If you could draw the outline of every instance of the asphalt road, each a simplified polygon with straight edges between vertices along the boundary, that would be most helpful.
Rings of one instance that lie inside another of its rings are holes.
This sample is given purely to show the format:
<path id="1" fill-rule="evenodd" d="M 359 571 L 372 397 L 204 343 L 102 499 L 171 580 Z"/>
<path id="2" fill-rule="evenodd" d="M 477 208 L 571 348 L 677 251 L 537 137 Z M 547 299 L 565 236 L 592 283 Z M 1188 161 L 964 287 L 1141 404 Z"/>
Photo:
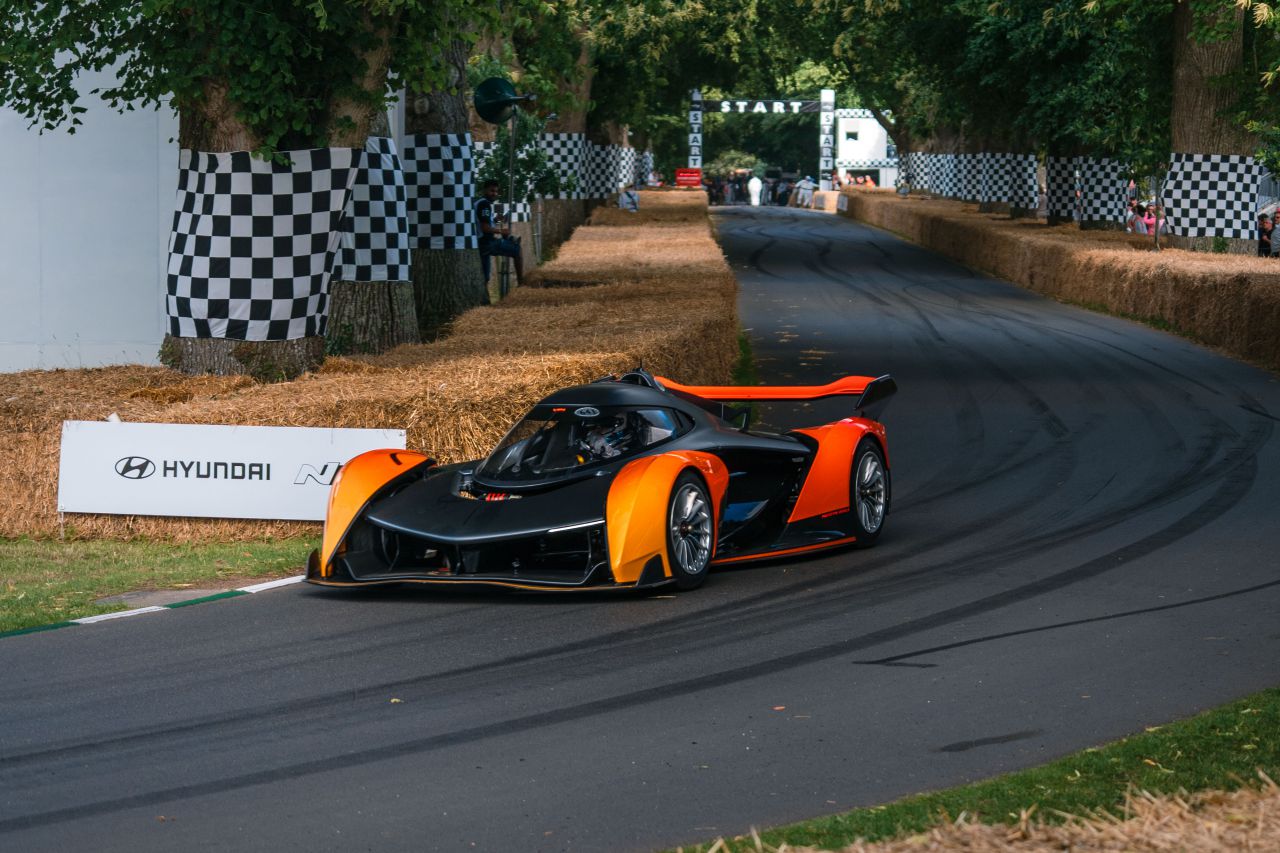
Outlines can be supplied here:
<path id="1" fill-rule="evenodd" d="M 0 640 L 0 850 L 198 850 L 648 850 L 837 811 L 1022 768 L 1280 683 L 1279 456 L 1277 378 L 1157 331 L 1047 301 L 840 218 L 801 211 L 733 209 L 716 215 L 721 237 L 742 283 L 741 315 L 753 338 L 763 381 L 818 383 L 846 373 L 893 373 L 902 389 L 886 412 L 896 497 L 886 530 L 876 549 L 718 572 L 694 594 L 590 597 L 403 591 L 352 594 L 299 586 L 123 620 Z M 804 412 L 767 412 L 776 425 L 844 415 L 836 399 Z"/>

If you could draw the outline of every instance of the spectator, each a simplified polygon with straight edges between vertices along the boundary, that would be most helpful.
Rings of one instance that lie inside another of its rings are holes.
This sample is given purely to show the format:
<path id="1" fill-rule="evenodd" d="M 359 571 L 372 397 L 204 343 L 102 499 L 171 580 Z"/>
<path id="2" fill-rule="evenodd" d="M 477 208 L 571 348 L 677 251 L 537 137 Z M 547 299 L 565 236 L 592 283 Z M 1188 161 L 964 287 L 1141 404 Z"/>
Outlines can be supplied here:
<path id="1" fill-rule="evenodd" d="M 1258 255 L 1261 257 L 1268 257 L 1272 255 L 1273 243 L 1274 224 L 1272 220 L 1266 213 L 1260 215 L 1259 219 L 1258 238 Z"/>
<path id="2" fill-rule="evenodd" d="M 786 178 L 781 178 L 775 188 L 774 197 L 774 204 L 784 206 L 788 204 L 789 197 L 791 190 L 791 186 Z"/>
<path id="3" fill-rule="evenodd" d="M 474 209 L 477 224 L 480 230 L 479 245 L 484 280 L 487 286 L 491 273 L 491 258 L 496 255 L 513 258 L 517 285 L 522 285 L 523 276 L 521 246 L 519 238 L 511 238 L 509 224 L 498 218 L 495 212 L 494 205 L 499 195 L 499 183 L 496 179 L 484 182 L 482 196 L 475 202 Z"/>
<path id="4" fill-rule="evenodd" d="M 639 183 L 626 188 L 619 193 L 618 204 L 619 208 L 633 213 L 638 212 L 639 204 Z"/>
<path id="5" fill-rule="evenodd" d="M 1144 234 L 1155 234 L 1157 225 L 1156 206 L 1153 204 L 1147 206 L 1143 218 Z"/>
<path id="6" fill-rule="evenodd" d="M 761 202 L 761 194 L 763 187 L 763 183 L 759 177 L 752 175 L 748 182 L 748 190 L 751 206 L 759 206 Z"/>
<path id="7" fill-rule="evenodd" d="M 1135 204 L 1127 220 L 1127 230 L 1132 233 L 1144 235 L 1148 233 L 1145 220 L 1147 211 L 1145 206 L 1140 204 Z"/>
<path id="8" fill-rule="evenodd" d="M 816 185 L 811 177 L 806 175 L 803 179 L 796 184 L 796 202 L 797 206 L 808 208 L 812 206 L 814 190 L 816 189 Z"/>

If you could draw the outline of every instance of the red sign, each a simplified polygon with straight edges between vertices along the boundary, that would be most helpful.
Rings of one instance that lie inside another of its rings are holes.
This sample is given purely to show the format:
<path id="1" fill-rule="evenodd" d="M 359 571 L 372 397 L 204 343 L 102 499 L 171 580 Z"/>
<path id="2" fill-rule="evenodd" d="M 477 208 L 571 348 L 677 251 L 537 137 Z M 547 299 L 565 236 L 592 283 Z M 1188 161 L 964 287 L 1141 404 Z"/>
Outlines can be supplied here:
<path id="1" fill-rule="evenodd" d="M 675 182 L 676 186 L 685 187 L 702 187 L 702 172 L 701 168 L 677 168 L 675 171 Z"/>

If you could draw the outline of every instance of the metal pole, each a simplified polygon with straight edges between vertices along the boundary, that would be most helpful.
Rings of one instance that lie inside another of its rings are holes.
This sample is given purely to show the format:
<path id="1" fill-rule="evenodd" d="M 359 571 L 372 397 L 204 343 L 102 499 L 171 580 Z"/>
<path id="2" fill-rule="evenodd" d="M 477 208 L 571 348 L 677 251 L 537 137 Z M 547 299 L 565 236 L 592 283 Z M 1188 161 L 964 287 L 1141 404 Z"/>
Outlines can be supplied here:
<path id="1" fill-rule="evenodd" d="M 509 125 L 509 162 L 508 166 L 509 184 L 508 201 L 506 215 L 508 229 L 512 225 L 513 221 L 515 198 L 515 172 L 514 168 L 515 154 L 515 137 L 518 108 L 513 112 Z M 511 259 L 500 255 L 502 264 L 500 275 L 500 298 L 504 298 L 510 293 Z"/>

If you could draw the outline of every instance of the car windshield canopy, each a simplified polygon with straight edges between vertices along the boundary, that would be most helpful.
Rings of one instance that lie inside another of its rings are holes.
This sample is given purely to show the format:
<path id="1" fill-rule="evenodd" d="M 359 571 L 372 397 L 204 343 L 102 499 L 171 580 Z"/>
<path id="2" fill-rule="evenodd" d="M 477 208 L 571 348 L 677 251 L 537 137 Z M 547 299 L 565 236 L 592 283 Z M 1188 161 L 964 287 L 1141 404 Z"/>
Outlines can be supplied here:
<path id="1" fill-rule="evenodd" d="M 531 482 L 567 477 L 584 468 L 636 455 L 648 448 L 673 436 L 680 430 L 677 414 L 669 409 L 614 406 L 537 406 L 511 430 L 475 473 L 486 481 Z"/>

